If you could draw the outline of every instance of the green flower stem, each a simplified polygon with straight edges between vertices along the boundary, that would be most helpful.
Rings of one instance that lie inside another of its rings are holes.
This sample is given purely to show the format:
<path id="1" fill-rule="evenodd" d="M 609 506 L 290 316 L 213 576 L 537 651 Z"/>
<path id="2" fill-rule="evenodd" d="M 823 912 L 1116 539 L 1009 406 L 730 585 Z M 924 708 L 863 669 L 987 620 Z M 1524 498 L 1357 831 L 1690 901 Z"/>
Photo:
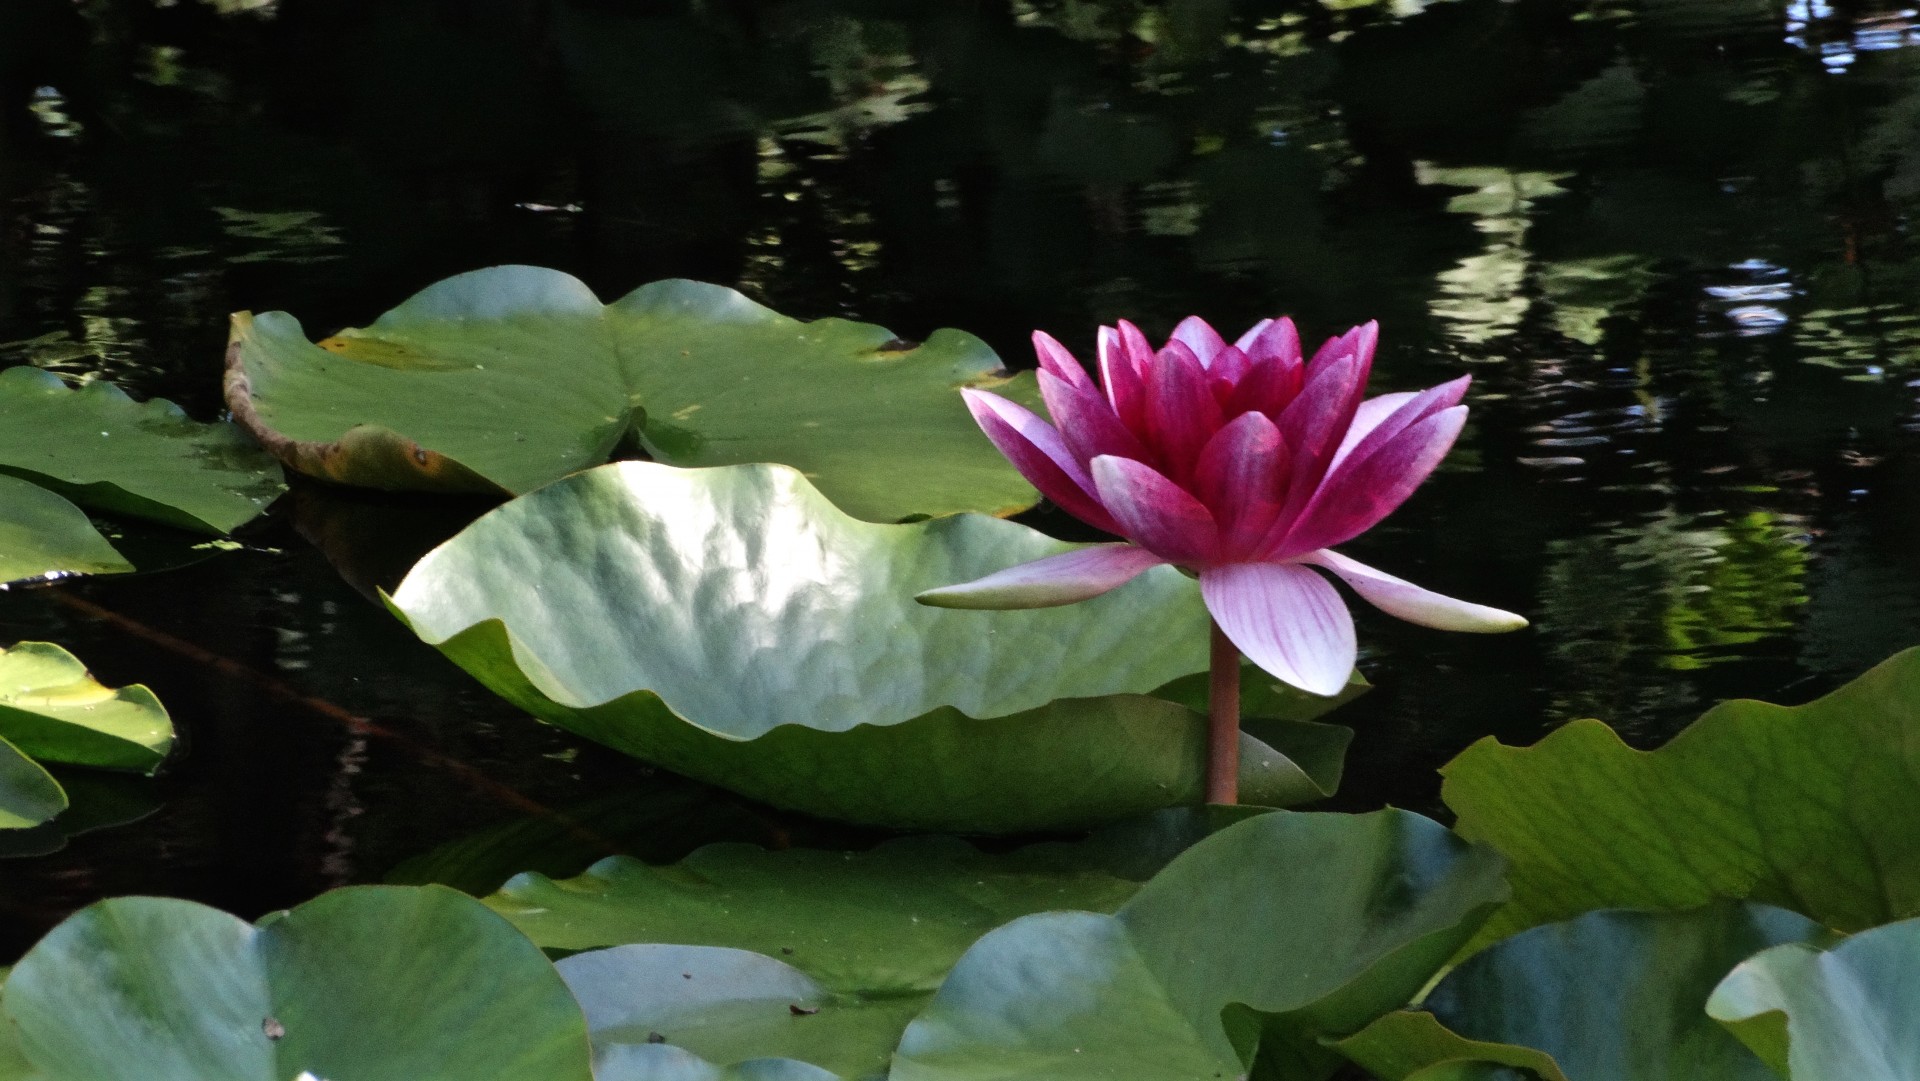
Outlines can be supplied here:
<path id="1" fill-rule="evenodd" d="M 1210 620 L 1211 637 L 1208 748 L 1205 801 L 1210 804 L 1235 804 L 1238 800 L 1238 784 L 1240 712 L 1240 652 L 1216 623 Z"/>

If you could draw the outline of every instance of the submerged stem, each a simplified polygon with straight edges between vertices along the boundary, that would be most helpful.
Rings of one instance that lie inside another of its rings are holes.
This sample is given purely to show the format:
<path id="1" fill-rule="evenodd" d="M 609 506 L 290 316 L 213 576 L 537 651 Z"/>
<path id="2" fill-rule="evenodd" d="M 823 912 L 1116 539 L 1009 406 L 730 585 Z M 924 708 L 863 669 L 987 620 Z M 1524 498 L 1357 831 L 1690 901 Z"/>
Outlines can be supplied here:
<path id="1" fill-rule="evenodd" d="M 1206 802 L 1210 804 L 1235 804 L 1238 800 L 1239 735 L 1240 729 L 1240 652 L 1216 623 L 1210 621 L 1211 631 L 1209 717 L 1207 748 Z"/>

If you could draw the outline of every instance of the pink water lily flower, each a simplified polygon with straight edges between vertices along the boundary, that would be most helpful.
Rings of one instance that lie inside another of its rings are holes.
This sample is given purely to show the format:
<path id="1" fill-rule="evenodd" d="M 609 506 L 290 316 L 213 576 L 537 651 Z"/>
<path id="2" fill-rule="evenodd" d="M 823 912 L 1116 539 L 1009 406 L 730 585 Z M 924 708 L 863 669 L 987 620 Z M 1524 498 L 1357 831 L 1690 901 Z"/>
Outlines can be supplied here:
<path id="1" fill-rule="evenodd" d="M 984 433 L 1043 494 L 1079 519 L 1129 542 L 1083 548 L 919 595 L 923 603 L 954 608 L 1027 608 L 1073 603 L 1115 589 L 1156 564 L 1173 564 L 1196 573 L 1205 605 L 1230 643 L 1275 677 L 1312 693 L 1330 695 L 1344 687 L 1356 659 L 1352 616 L 1325 571 L 1392 616 L 1444 630 L 1498 633 L 1527 625 L 1518 615 L 1434 593 L 1331 550 L 1385 519 L 1434 470 L 1463 428 L 1467 377 L 1419 392 L 1391 393 L 1363 400 L 1379 331 L 1372 322 L 1331 339 L 1306 362 L 1291 320 L 1263 320 L 1230 345 L 1201 318 L 1190 317 L 1157 353 L 1137 328 L 1124 321 L 1098 333 L 1099 386 L 1056 339 L 1036 331 L 1040 390 L 1057 428 L 1016 403 L 983 391 L 962 392 Z"/>

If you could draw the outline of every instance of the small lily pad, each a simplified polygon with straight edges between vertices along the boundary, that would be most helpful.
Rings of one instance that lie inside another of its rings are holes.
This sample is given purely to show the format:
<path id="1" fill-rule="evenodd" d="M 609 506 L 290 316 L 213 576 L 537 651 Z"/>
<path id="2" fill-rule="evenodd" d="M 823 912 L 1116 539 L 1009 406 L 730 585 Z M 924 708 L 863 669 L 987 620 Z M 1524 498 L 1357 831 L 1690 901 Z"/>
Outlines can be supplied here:
<path id="1" fill-rule="evenodd" d="M 22 477 L 90 508 L 133 516 L 200 533 L 223 535 L 261 514 L 284 489 L 279 467 L 231 423 L 202 424 L 191 420 L 176 406 L 161 399 L 137 403 L 114 385 L 100 381 L 72 390 L 53 374 L 29 366 L 0 370 L 0 472 Z"/>
<path id="2" fill-rule="evenodd" d="M 64 498 L 28 482 L 0 474 L 0 584 L 76 574 L 105 574 L 129 572 L 135 569 L 95 528 L 84 512 Z"/>
<path id="3" fill-rule="evenodd" d="M 68 805 L 67 796 L 56 780 L 41 766 L 5 740 L 0 738 L 0 830 L 23 830 L 42 825 L 64 811 Z"/>
<path id="4" fill-rule="evenodd" d="M 165 708 L 148 688 L 137 684 L 113 690 L 94 680 L 81 661 L 59 645 L 42 642 L 23 642 L 0 651 L 0 735 L 28 754 L 48 762 L 152 772 L 164 760 L 174 740 L 174 730 Z"/>
<path id="5" fill-rule="evenodd" d="M 833 502 L 857 517 L 880 522 L 969 510 L 1010 513 L 1034 504 L 1038 496 L 978 432 L 957 390 L 976 385 L 1032 398 L 1031 376 L 1009 377 L 996 354 L 971 334 L 941 329 L 924 343 L 909 343 L 876 326 L 833 318 L 805 323 L 771 311 L 729 288 L 682 280 L 654 282 L 607 306 L 571 275 L 535 267 L 503 266 L 462 274 L 431 286 L 371 324 L 313 344 L 292 316 L 278 312 L 234 316 L 226 389 L 235 417 L 290 468 L 325 479 L 377 488 L 522 493 L 605 460 L 631 428 L 653 459 L 683 467 L 780 461 L 804 471 Z"/>

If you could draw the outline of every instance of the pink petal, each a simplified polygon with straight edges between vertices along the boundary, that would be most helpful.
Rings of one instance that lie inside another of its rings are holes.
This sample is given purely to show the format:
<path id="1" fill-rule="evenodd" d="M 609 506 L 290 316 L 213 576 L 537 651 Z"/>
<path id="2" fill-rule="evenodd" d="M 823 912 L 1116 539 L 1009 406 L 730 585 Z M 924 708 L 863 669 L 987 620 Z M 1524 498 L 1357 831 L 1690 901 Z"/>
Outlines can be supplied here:
<path id="1" fill-rule="evenodd" d="M 1168 344 L 1176 340 L 1186 345 L 1197 358 L 1203 367 L 1211 367 L 1216 356 L 1226 345 L 1224 339 L 1207 323 L 1197 315 L 1186 318 L 1175 329 Z"/>
<path id="2" fill-rule="evenodd" d="M 1102 326 L 1098 336 L 1098 361 L 1102 380 L 1110 406 L 1123 424 L 1135 432 L 1144 432 L 1146 403 L 1142 376 L 1132 357 L 1121 330 Z"/>
<path id="3" fill-rule="evenodd" d="M 1251 369 L 1252 365 L 1244 352 L 1233 346 L 1226 346 L 1214 356 L 1208 368 L 1209 383 L 1213 390 L 1216 400 L 1224 406 L 1239 383 Z"/>
<path id="4" fill-rule="evenodd" d="M 1507 632 L 1528 626 L 1528 620 L 1516 614 L 1444 596 L 1370 567 L 1330 550 L 1321 550 L 1302 557 L 1300 561 L 1325 567 L 1340 577 L 1362 597 L 1389 615 L 1420 625 L 1442 630 L 1481 633 Z"/>
<path id="5" fill-rule="evenodd" d="M 1202 596 L 1208 610 L 1229 639 L 1256 665 L 1293 686 L 1322 696 L 1338 693 L 1346 684 L 1355 664 L 1357 649 L 1352 618 L 1334 587 L 1314 571 L 1298 565 L 1271 563 L 1236 563 L 1202 569 L 1200 576 Z"/>
<path id="6" fill-rule="evenodd" d="M 1046 405 L 1065 442 L 1077 461 L 1084 465 L 1094 457 L 1105 454 L 1150 461 L 1151 457 L 1143 444 L 1120 422 L 1109 403 L 1091 383 L 1084 389 L 1074 387 L 1044 369 L 1038 375 L 1039 386 Z"/>
<path id="7" fill-rule="evenodd" d="M 1091 472 L 1101 502 L 1119 527 L 1116 532 L 1171 562 L 1205 562 L 1214 558 L 1219 546 L 1218 530 L 1212 515 L 1197 499 L 1152 468 L 1138 461 L 1103 455 L 1092 460 Z"/>
<path id="8" fill-rule="evenodd" d="M 1298 332 L 1290 318 L 1263 320 L 1247 331 L 1235 344 L 1256 364 L 1277 362 L 1285 366 L 1298 366 L 1303 360 Z"/>
<path id="9" fill-rule="evenodd" d="M 1167 475 L 1180 482 L 1188 480 L 1200 451 L 1222 425 L 1222 413 L 1208 384 L 1206 371 L 1197 357 L 1183 342 L 1173 341 L 1157 356 L 1149 373 L 1147 411 L 1148 433 Z"/>
<path id="10" fill-rule="evenodd" d="M 1099 504 L 1090 476 L 1068 449 L 1058 432 L 1030 411 L 1017 404 L 987 392 L 968 388 L 961 390 L 970 411 L 985 434 L 1025 478 L 1046 497 L 1085 523 L 1109 532 L 1118 532 L 1114 521 Z"/>
<path id="11" fill-rule="evenodd" d="M 1364 458 L 1411 425 L 1442 410 L 1460 404 L 1471 381 L 1470 375 L 1416 393 L 1388 394 L 1362 402 L 1328 470 L 1330 476 L 1346 456 L 1355 455 Z"/>
<path id="12" fill-rule="evenodd" d="M 1338 473 L 1328 477 L 1302 512 L 1289 534 L 1272 549 L 1270 557 L 1288 558 L 1293 554 L 1337 545 L 1369 529 L 1402 504 L 1444 458 L 1464 425 L 1468 407 L 1452 406 L 1415 423 L 1362 459 L 1357 454 L 1342 464 Z"/>
<path id="13" fill-rule="evenodd" d="M 1021 609 L 1057 606 L 1079 602 L 1115 589 L 1164 560 L 1143 549 L 1129 544 L 1108 544 L 1077 549 L 1000 571 L 971 582 L 928 590 L 915 596 L 920 603 L 936 607 L 969 609 Z"/>
<path id="14" fill-rule="evenodd" d="M 1259 411 L 1277 420 L 1297 397 L 1305 369 L 1296 364 L 1290 366 L 1276 361 L 1261 362 L 1256 360 L 1238 382 L 1222 406 L 1223 415 L 1232 418 L 1248 411 Z"/>
<path id="15" fill-rule="evenodd" d="M 1289 518 L 1296 516 L 1320 483 L 1358 407 L 1358 390 L 1364 385 L 1364 373 L 1358 353 L 1349 353 L 1309 366 L 1306 385 L 1278 419 L 1281 432 L 1292 455 L 1289 495 L 1284 513 Z"/>
<path id="16" fill-rule="evenodd" d="M 1331 473 L 1370 432 L 1416 397 L 1416 392 L 1393 392 L 1364 400 L 1358 408 L 1348 430 L 1328 467 Z"/>
<path id="17" fill-rule="evenodd" d="M 1254 558 L 1256 546 L 1279 514 L 1285 474 L 1285 447 L 1276 425 L 1262 413 L 1247 412 L 1228 424 L 1210 440 L 1201 453 L 1194 474 L 1193 491 L 1212 512 L 1222 531 L 1222 554 L 1224 558 Z"/>
<path id="18" fill-rule="evenodd" d="M 1042 371 L 1047 372 L 1077 388 L 1090 390 L 1094 389 L 1094 382 L 1076 358 L 1054 338 L 1042 331 L 1036 330 L 1031 337 Z"/>

